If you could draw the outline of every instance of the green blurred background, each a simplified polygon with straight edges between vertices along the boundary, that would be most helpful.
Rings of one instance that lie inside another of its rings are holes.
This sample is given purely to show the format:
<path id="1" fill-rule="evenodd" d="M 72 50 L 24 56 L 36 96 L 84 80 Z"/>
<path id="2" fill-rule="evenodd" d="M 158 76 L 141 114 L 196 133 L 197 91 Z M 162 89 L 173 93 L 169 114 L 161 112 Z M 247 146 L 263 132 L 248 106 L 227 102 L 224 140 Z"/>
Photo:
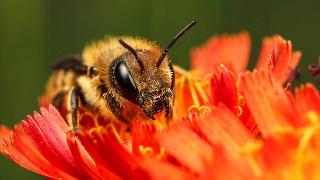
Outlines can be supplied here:
<path id="1" fill-rule="evenodd" d="M 101 38 L 106 34 L 119 35 L 136 35 L 143 36 L 156 41 L 163 47 L 185 25 L 192 19 L 198 20 L 198 25 L 176 45 L 169 53 L 174 63 L 179 64 L 187 68 L 189 63 L 189 49 L 202 43 L 214 34 L 227 32 L 231 33 L 246 30 L 250 32 L 252 39 L 252 50 L 250 67 L 252 67 L 258 55 L 262 37 L 278 33 L 293 41 L 294 49 L 302 50 L 303 56 L 300 68 L 302 75 L 300 82 L 311 81 L 313 80 L 307 72 L 307 65 L 317 63 L 320 52 L 318 47 L 320 27 L 319 21 L 320 13 L 319 9 L 320 1 L 280 1 L 272 0 L 264 1 L 200 0 L 196 1 L 186 0 L 182 1 L 158 0 L 113 1 L 99 0 L 57 0 L 53 1 L 37 0 L 20 1 L 16 0 L 0 0 L 0 7 L 0 88 L 0 123 L 10 126 L 18 122 L 34 110 L 38 110 L 37 99 L 42 93 L 47 79 L 51 71 L 50 66 L 54 59 L 66 55 L 80 52 L 86 43 Z M 38 176 L 19 167 L 3 156 L 0 156 L 0 179 L 43 179 Z"/>

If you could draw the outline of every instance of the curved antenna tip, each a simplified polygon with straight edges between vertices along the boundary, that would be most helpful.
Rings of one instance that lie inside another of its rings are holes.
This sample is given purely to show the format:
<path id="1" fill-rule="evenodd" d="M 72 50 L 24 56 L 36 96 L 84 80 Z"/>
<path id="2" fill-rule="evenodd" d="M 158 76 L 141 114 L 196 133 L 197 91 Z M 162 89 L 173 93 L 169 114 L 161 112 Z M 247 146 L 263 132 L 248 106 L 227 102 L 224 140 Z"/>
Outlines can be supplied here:
<path id="1" fill-rule="evenodd" d="M 163 60 L 167 54 L 167 53 L 172 46 L 179 40 L 182 35 L 183 35 L 193 27 L 197 22 L 196 20 L 193 20 L 178 33 L 168 45 L 161 53 L 159 57 L 157 62 L 156 67 L 159 67 L 161 64 Z"/>

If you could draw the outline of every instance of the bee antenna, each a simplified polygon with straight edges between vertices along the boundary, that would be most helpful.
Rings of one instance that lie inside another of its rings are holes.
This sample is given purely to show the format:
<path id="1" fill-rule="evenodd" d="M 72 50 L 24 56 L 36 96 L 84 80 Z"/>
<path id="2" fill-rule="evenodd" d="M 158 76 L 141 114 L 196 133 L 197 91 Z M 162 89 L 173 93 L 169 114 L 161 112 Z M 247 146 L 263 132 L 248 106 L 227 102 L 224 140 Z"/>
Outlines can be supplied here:
<path id="1" fill-rule="evenodd" d="M 119 43 L 133 54 L 137 61 L 142 71 L 144 70 L 144 66 L 136 51 L 128 44 L 121 39 L 119 39 Z"/>
<path id="2" fill-rule="evenodd" d="M 192 21 L 183 29 L 178 33 L 168 45 L 161 53 L 157 62 L 156 67 L 159 67 L 161 64 L 163 60 L 167 54 L 167 53 L 172 46 L 179 40 L 182 35 L 183 35 L 197 23 L 198 22 L 194 20 Z"/>

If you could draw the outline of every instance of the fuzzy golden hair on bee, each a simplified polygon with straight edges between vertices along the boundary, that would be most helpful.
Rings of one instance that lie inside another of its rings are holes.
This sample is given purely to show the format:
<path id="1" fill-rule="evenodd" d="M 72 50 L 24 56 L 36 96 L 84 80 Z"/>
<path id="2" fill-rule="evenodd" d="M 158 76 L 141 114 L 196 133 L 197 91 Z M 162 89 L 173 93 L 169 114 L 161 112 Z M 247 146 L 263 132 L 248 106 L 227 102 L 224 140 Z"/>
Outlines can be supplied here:
<path id="1" fill-rule="evenodd" d="M 72 129 L 77 130 L 78 124 L 78 119 L 77 110 L 79 106 L 85 106 L 93 111 L 97 111 L 107 118 L 118 119 L 129 124 L 134 115 L 146 120 L 155 119 L 155 114 L 165 112 L 168 121 L 172 118 L 172 110 L 174 102 L 174 82 L 175 80 L 173 67 L 167 54 L 169 50 L 185 32 L 186 32 L 197 22 L 193 21 L 178 33 L 163 51 L 158 45 L 153 42 L 143 38 L 127 36 L 110 37 L 91 43 L 85 47 L 81 55 L 71 56 L 63 59 L 54 66 L 55 71 L 48 82 L 47 89 L 45 97 L 57 107 L 61 106 L 62 103 L 67 103 L 68 119 L 68 123 Z"/>

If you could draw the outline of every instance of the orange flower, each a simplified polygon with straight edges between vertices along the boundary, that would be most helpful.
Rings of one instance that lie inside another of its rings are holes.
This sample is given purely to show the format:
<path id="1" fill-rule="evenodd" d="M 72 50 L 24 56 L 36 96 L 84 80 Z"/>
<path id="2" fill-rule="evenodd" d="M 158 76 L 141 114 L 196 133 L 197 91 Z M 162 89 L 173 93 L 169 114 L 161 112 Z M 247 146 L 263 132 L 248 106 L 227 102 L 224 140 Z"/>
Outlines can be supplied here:
<path id="1" fill-rule="evenodd" d="M 245 71 L 248 63 L 250 50 L 250 35 L 246 32 L 233 35 L 224 35 L 210 39 L 206 44 L 191 51 L 192 63 L 192 69 L 199 69 L 205 73 L 210 73 L 215 72 L 215 68 L 222 64 L 236 74 Z M 256 66 L 257 69 L 269 66 L 273 67 L 274 76 L 281 82 L 284 82 L 288 79 L 292 72 L 296 67 L 301 57 L 301 53 L 297 51 L 292 52 L 292 45 L 290 41 L 286 41 L 279 35 L 274 35 L 263 40 L 261 51 Z"/>
<path id="2" fill-rule="evenodd" d="M 289 77 L 299 60 L 300 52 L 291 52 L 291 43 L 277 36 L 265 40 L 257 67 L 253 72 L 243 72 L 247 64 L 249 49 L 248 33 L 241 33 L 237 35 L 216 37 L 206 45 L 193 51 L 193 68 L 203 68 L 203 71 L 185 71 L 176 66 L 176 100 L 174 110 L 174 117 L 167 129 L 158 128 L 158 122 L 163 120 L 161 116 L 154 122 L 143 122 L 138 119 L 133 119 L 131 123 L 131 131 L 127 132 L 119 122 L 114 122 L 104 118 L 85 109 L 80 110 L 80 128 L 77 137 L 68 127 L 64 120 L 56 109 L 50 105 L 46 108 L 41 108 L 41 114 L 35 112 L 33 117 L 29 116 L 12 130 L 2 126 L 0 130 L 0 137 L 3 147 L 0 152 L 7 156 L 20 165 L 32 171 L 51 179 L 214 179 L 319 179 L 320 158 L 318 154 L 320 150 L 320 93 L 311 83 L 295 89 L 293 94 L 287 87 L 283 88 L 283 84 Z M 203 73 L 211 73 L 208 77 Z"/>

